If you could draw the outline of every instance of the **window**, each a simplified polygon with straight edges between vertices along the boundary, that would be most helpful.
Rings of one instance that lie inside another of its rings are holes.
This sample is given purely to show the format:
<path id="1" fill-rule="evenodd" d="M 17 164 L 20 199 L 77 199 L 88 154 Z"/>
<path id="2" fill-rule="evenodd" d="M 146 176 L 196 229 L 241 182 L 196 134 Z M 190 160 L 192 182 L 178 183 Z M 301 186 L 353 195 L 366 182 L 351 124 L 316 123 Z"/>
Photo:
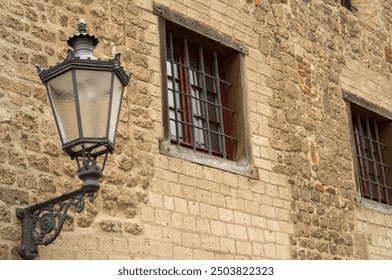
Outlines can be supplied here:
<path id="1" fill-rule="evenodd" d="M 164 140 L 160 142 L 160 152 L 170 156 L 176 157 L 220 169 L 252 177 L 257 177 L 257 171 L 250 165 L 249 123 L 247 114 L 246 81 L 244 67 L 244 58 L 247 53 L 247 48 L 239 42 L 201 23 L 177 13 L 158 3 L 154 3 L 154 13 L 159 16 L 159 30 L 161 49 L 162 96 Z"/>
<path id="2" fill-rule="evenodd" d="M 390 163 L 392 159 L 391 155 L 390 135 L 391 137 L 391 121 L 384 117 L 354 104 L 351 105 L 352 117 L 352 122 L 355 150 L 357 158 L 357 168 L 359 188 L 362 197 L 374 201 L 384 204 L 392 205 L 392 175 Z"/>
<path id="3" fill-rule="evenodd" d="M 225 79 L 225 65 L 222 61 L 226 61 L 231 54 L 213 47 L 211 43 L 204 39 L 198 38 L 191 34 L 187 37 L 174 25 L 166 24 L 166 46 L 167 52 L 166 56 L 167 86 L 167 95 L 169 105 L 170 139 L 172 143 L 228 159 L 233 159 L 233 152 L 238 140 L 234 135 L 231 124 L 235 111 L 228 101 L 231 83 Z"/>

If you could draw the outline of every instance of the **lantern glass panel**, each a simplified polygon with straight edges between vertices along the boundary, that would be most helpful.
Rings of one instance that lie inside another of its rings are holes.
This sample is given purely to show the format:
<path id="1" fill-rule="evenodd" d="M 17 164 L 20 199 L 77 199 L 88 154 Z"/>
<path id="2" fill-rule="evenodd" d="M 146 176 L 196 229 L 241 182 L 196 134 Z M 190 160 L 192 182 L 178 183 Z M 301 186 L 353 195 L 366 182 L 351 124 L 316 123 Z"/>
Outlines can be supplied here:
<path id="1" fill-rule="evenodd" d="M 64 144 L 75 139 L 79 137 L 78 128 L 77 116 L 76 112 L 75 99 L 73 88 L 72 75 L 71 71 L 69 71 L 48 81 L 47 86 L 49 95 L 53 108 L 54 114 L 62 142 Z"/>
<path id="2" fill-rule="evenodd" d="M 113 92 L 111 108 L 110 124 L 109 131 L 109 139 L 114 146 L 114 140 L 116 132 L 119 115 L 121 104 L 123 89 L 124 87 L 122 83 L 116 75 L 115 74 L 114 79 Z"/>
<path id="3" fill-rule="evenodd" d="M 111 81 L 112 73 L 110 72 L 81 70 L 76 70 L 76 74 L 81 120 L 84 138 L 106 138 L 110 96 Z"/>

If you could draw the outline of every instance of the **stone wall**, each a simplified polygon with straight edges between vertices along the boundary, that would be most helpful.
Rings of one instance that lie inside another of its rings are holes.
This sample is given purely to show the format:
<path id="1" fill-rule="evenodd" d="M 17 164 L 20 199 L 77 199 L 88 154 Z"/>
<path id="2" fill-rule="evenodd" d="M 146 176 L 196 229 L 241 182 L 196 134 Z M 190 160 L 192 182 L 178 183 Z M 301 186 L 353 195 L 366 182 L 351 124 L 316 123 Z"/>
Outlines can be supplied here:
<path id="1" fill-rule="evenodd" d="M 333 0 L 292 1 L 260 0 L 205 1 L 199 0 L 158 0 L 154 1 L 245 44 L 250 52 L 245 57 L 245 67 L 252 159 L 252 164 L 259 171 L 257 179 L 231 173 L 164 155 L 159 153 L 159 141 L 163 139 L 158 24 L 158 17 L 152 13 L 153 0 L 76 1 L 46 0 L 0 0 L 0 208 L 0 259 L 18 259 L 16 249 L 20 241 L 20 224 L 15 215 L 15 210 L 77 188 L 81 183 L 76 177 L 76 165 L 62 152 L 45 91 L 36 74 L 34 64 L 46 67 L 65 57 L 67 37 L 75 33 L 78 19 L 85 18 L 89 32 L 97 35 L 101 40 L 95 52 L 98 57 L 108 58 L 120 50 L 124 68 L 135 73 L 125 93 L 114 155 L 109 156 L 98 197 L 94 204 L 89 203 L 83 213 L 73 215 L 56 241 L 45 247 L 39 247 L 39 259 L 343 259 L 379 259 L 392 257 L 392 214 L 358 205 L 347 111 L 341 92 L 347 91 L 386 109 L 391 110 L 391 74 L 392 52 L 390 32 L 392 10 L 388 1 L 377 2 L 377 23 L 368 22 L 362 11 L 352 13 Z"/>

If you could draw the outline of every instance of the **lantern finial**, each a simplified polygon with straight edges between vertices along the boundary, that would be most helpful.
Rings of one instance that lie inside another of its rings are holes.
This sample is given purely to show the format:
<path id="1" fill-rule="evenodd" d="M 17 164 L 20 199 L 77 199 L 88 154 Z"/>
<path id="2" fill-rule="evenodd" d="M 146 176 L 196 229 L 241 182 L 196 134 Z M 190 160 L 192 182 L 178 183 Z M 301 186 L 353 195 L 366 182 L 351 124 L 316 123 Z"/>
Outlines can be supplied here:
<path id="1" fill-rule="evenodd" d="M 99 41 L 97 36 L 87 33 L 87 24 L 85 20 L 84 19 L 80 19 L 78 23 L 78 31 L 80 32 L 70 37 L 69 38 L 67 42 L 69 46 L 73 48 L 75 56 L 84 59 L 90 59 L 94 60 L 98 59 L 94 56 L 93 52 L 93 48 L 97 45 Z"/>
<path id="2" fill-rule="evenodd" d="M 87 24 L 85 20 L 84 19 L 80 19 L 78 23 L 78 27 L 79 33 L 87 33 Z"/>

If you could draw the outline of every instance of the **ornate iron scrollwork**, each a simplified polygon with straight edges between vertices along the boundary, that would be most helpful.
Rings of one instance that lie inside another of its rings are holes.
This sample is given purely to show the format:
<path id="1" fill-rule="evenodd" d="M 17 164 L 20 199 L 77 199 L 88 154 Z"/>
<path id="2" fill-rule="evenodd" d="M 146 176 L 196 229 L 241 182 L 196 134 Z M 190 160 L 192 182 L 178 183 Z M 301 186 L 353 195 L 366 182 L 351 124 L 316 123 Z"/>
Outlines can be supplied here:
<path id="1" fill-rule="evenodd" d="M 23 231 L 22 236 L 23 240 L 21 245 L 18 250 L 20 256 L 25 259 L 33 259 L 38 255 L 37 245 L 47 245 L 51 243 L 56 239 L 69 215 L 67 213 L 70 208 L 73 207 L 75 212 L 79 213 L 84 209 L 85 203 L 84 199 L 86 194 L 89 196 L 89 200 L 92 202 L 94 198 L 94 193 L 98 191 L 99 187 L 95 186 L 83 186 L 81 189 L 62 195 L 58 197 L 39 204 L 33 205 L 27 208 L 18 208 L 16 213 L 18 218 L 22 219 L 23 227 Z"/>
<path id="2" fill-rule="evenodd" d="M 83 160 L 83 166 L 79 168 L 79 178 L 83 180 L 83 184 L 80 189 L 67 193 L 57 197 L 38 204 L 32 205 L 26 208 L 17 208 L 16 213 L 17 217 L 22 220 L 22 243 L 18 249 L 19 255 L 24 259 L 34 259 L 38 253 L 37 245 L 47 245 L 53 242 L 57 237 L 62 229 L 65 222 L 69 216 L 67 213 L 71 207 L 76 213 L 80 213 L 84 209 L 86 194 L 92 203 L 94 199 L 94 195 L 100 188 L 98 180 L 102 175 L 102 169 L 98 168 L 95 160 L 89 156 Z"/>

